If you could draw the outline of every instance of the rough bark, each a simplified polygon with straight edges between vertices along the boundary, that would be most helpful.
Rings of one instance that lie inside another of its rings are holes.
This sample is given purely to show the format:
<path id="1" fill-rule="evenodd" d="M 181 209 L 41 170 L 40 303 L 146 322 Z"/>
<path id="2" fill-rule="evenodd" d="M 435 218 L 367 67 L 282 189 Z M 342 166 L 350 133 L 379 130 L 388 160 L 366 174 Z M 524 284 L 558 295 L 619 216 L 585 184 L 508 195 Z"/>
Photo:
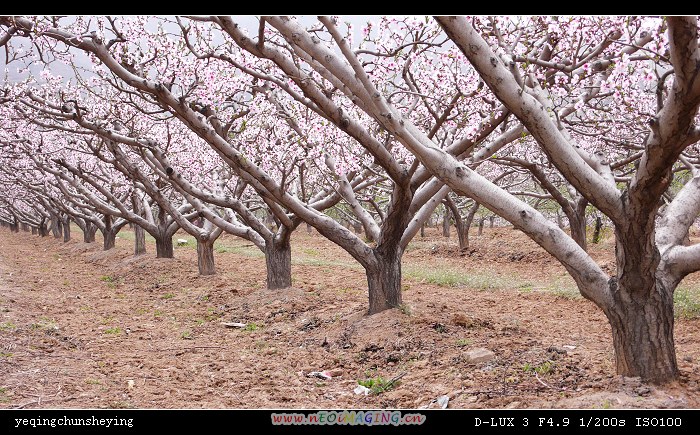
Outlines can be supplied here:
<path id="1" fill-rule="evenodd" d="M 58 239 L 62 237 L 62 224 L 60 220 L 56 217 L 52 217 L 51 219 L 52 225 L 52 232 L 54 237 Z"/>
<path id="2" fill-rule="evenodd" d="M 134 225 L 134 256 L 145 254 L 146 252 L 145 232 L 143 228 L 139 225 Z"/>
<path id="3" fill-rule="evenodd" d="M 366 271 L 369 293 L 369 307 L 368 314 L 372 315 L 388 309 L 399 307 L 402 303 L 401 280 L 401 261 L 402 253 L 395 250 L 384 252 L 374 249 L 376 261 L 375 266 L 371 267 L 366 267 Z"/>
<path id="4" fill-rule="evenodd" d="M 63 241 L 66 242 L 70 241 L 71 234 L 70 223 L 70 218 L 69 218 L 64 222 L 62 223 L 63 231 Z"/>
<path id="5" fill-rule="evenodd" d="M 450 236 L 450 211 L 446 206 L 445 211 L 443 218 L 443 222 L 442 229 L 443 237 L 449 238 Z M 458 215 L 456 216 L 455 217 L 455 222 L 458 218 Z"/>
<path id="6" fill-rule="evenodd" d="M 291 246 L 288 238 L 276 239 L 266 242 L 265 255 L 267 270 L 267 285 L 268 289 L 280 289 L 290 287 L 292 283 L 291 274 Z"/>
<path id="7" fill-rule="evenodd" d="M 86 243 L 91 243 L 95 242 L 95 235 L 98 228 L 92 223 L 86 220 L 85 227 L 83 230 L 83 241 Z"/>
<path id="8" fill-rule="evenodd" d="M 596 216 L 596 220 L 593 234 L 592 239 L 592 243 L 597 244 L 600 242 L 600 238 L 602 226 L 602 220 L 600 216 Z"/>
<path id="9" fill-rule="evenodd" d="M 200 275 L 212 275 L 216 274 L 214 259 L 214 240 L 199 240 L 198 238 L 197 243 L 198 269 Z"/>
<path id="10" fill-rule="evenodd" d="M 103 235 L 103 250 L 106 251 L 111 249 L 115 247 L 116 239 L 116 232 L 114 232 L 111 228 L 102 231 Z"/>
<path id="11" fill-rule="evenodd" d="M 673 333 L 674 321 L 672 291 L 657 280 L 651 288 L 630 288 L 614 283 L 618 287 L 613 289 L 615 305 L 604 310 L 612 328 L 617 373 L 624 376 L 639 377 L 646 382 L 661 383 L 677 379 L 679 374 L 674 345 Z"/>
<path id="12" fill-rule="evenodd" d="M 171 236 L 163 235 L 158 237 L 154 237 L 156 241 L 156 258 L 174 258 L 174 252 L 172 238 Z"/>

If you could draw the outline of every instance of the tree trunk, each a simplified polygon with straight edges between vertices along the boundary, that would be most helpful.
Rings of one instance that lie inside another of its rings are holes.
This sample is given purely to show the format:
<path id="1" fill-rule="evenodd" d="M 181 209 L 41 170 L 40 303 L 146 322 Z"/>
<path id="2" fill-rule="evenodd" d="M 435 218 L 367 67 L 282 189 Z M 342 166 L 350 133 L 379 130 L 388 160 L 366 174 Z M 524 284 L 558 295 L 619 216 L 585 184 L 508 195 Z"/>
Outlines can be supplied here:
<path id="1" fill-rule="evenodd" d="M 568 215 L 571 237 L 583 250 L 587 250 L 586 225 L 585 215 L 578 214 L 569 216 Z"/>
<path id="2" fill-rule="evenodd" d="M 402 304 L 401 281 L 401 252 L 393 255 L 379 253 L 375 248 L 375 257 L 377 260 L 377 266 L 370 268 L 366 268 L 366 272 L 369 292 L 369 315 L 375 314 L 385 310 L 398 307 Z"/>
<path id="3" fill-rule="evenodd" d="M 63 242 L 67 242 L 70 241 L 71 234 L 70 223 L 70 218 L 68 219 L 62 223 L 63 229 Z"/>
<path id="4" fill-rule="evenodd" d="M 91 243 L 95 242 L 95 235 L 98 228 L 92 222 L 88 221 L 86 221 L 84 230 L 83 231 L 83 241 L 86 243 Z"/>
<path id="5" fill-rule="evenodd" d="M 165 236 L 156 237 L 156 258 L 174 258 L 174 253 L 173 246 L 172 237 Z"/>
<path id="6" fill-rule="evenodd" d="M 212 275 L 216 274 L 215 266 L 214 261 L 214 240 L 210 240 L 204 241 L 197 240 L 198 268 L 200 275 Z"/>
<path id="7" fill-rule="evenodd" d="M 600 237 L 602 226 L 602 220 L 600 216 L 596 216 L 596 220 L 593 234 L 592 239 L 592 243 L 597 244 L 600 242 Z"/>
<path id="8" fill-rule="evenodd" d="M 108 230 L 104 230 L 103 233 L 103 250 L 106 251 L 111 249 L 115 247 L 116 241 L 116 232 L 115 232 L 110 229 Z"/>
<path id="9" fill-rule="evenodd" d="M 420 237 L 423 238 L 425 237 L 425 222 L 422 226 L 421 224 L 420 233 Z"/>
<path id="10" fill-rule="evenodd" d="M 489 219 L 490 223 L 489 228 L 493 228 L 494 226 L 495 216 L 491 215 L 493 216 L 489 216 Z"/>
<path id="11" fill-rule="evenodd" d="M 631 290 L 620 286 L 614 294 L 615 304 L 612 308 L 604 310 L 612 327 L 617 373 L 629 377 L 640 377 L 644 382 L 661 383 L 678 379 L 679 373 L 675 352 L 673 335 L 674 321 L 672 292 L 657 281 L 656 288 L 641 292 L 637 289 Z M 642 298 L 642 293 L 649 293 L 650 297 Z"/>
<path id="12" fill-rule="evenodd" d="M 477 235 L 480 236 L 483 234 L 483 230 L 484 226 L 485 218 L 482 218 L 479 220 L 478 231 Z"/>
<path id="13" fill-rule="evenodd" d="M 38 232 L 36 227 L 32 227 L 31 229 L 31 233 L 34 235 L 36 235 Z"/>
<path id="14" fill-rule="evenodd" d="M 442 229 L 443 237 L 449 238 L 450 236 L 450 211 L 446 206 L 445 208 L 445 212 L 443 218 L 443 222 Z M 455 216 L 455 220 L 458 219 L 458 216 Z"/>
<path id="15" fill-rule="evenodd" d="M 22 226 L 21 227 L 23 231 L 28 232 L 30 231 L 29 225 L 25 223 L 24 223 L 20 225 Z"/>
<path id="16" fill-rule="evenodd" d="M 134 225 L 134 256 L 145 254 L 146 252 L 145 232 L 143 228 L 138 225 Z"/>
<path id="17" fill-rule="evenodd" d="M 52 232 L 54 237 L 57 238 L 61 238 L 62 236 L 62 226 L 61 222 L 57 217 L 56 219 L 55 217 L 51 219 L 52 223 Z"/>
<path id="18" fill-rule="evenodd" d="M 288 239 L 278 240 L 266 241 L 265 255 L 267 271 L 267 289 L 278 289 L 290 287 L 292 283 L 291 274 L 291 246 Z"/>
<path id="19" fill-rule="evenodd" d="M 313 227 L 309 224 L 307 222 L 306 226 L 307 232 L 310 236 L 311 235 L 313 231 Z"/>

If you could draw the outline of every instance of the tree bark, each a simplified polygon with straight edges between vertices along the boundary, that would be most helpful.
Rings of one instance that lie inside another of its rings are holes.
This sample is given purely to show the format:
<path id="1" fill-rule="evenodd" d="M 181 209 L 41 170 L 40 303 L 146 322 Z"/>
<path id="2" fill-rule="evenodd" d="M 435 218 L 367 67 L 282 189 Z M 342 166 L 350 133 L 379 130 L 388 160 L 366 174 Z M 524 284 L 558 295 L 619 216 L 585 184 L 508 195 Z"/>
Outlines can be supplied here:
<path id="1" fill-rule="evenodd" d="M 197 239 L 198 268 L 200 275 L 212 275 L 216 274 L 215 266 L 214 261 L 214 240 L 201 241 Z"/>
<path id="2" fill-rule="evenodd" d="M 423 238 L 425 237 L 425 222 L 422 226 L 421 224 L 420 233 L 420 237 Z"/>
<path id="3" fill-rule="evenodd" d="M 265 255 L 267 270 L 267 289 L 280 289 L 290 287 L 292 283 L 291 272 L 291 246 L 288 237 L 280 240 L 266 240 Z"/>
<path id="4" fill-rule="evenodd" d="M 600 237 L 602 226 L 602 220 L 600 216 L 596 216 L 596 220 L 593 234 L 592 239 L 592 243 L 597 244 L 600 242 Z"/>
<path id="5" fill-rule="evenodd" d="M 399 307 L 402 303 L 401 280 L 401 252 L 382 253 L 375 249 L 376 266 L 372 267 L 366 267 L 366 274 L 368 283 L 369 295 L 369 307 L 368 314 L 372 315 L 388 309 Z"/>
<path id="6" fill-rule="evenodd" d="M 174 253 L 173 246 L 172 237 L 164 236 L 158 236 L 160 237 L 155 237 L 156 241 L 156 258 L 174 258 Z"/>
<path id="7" fill-rule="evenodd" d="M 449 238 L 450 236 L 450 212 L 449 208 L 445 205 L 445 210 L 443 218 L 443 224 L 442 229 L 443 237 Z M 455 221 L 458 219 L 459 215 L 458 215 L 456 216 L 455 217 Z"/>
<path id="8" fill-rule="evenodd" d="M 134 256 L 138 256 L 146 253 L 146 249 L 145 232 L 143 228 L 138 225 L 133 225 L 134 233 Z"/>
<path id="9" fill-rule="evenodd" d="M 70 223 L 70 218 L 69 218 L 64 222 L 62 223 L 63 229 L 63 242 L 67 242 L 70 241 L 71 234 Z"/>
<path id="10" fill-rule="evenodd" d="M 91 243 L 95 242 L 95 235 L 98 228 L 91 222 L 90 221 L 86 221 L 85 223 L 85 227 L 83 231 L 83 241 L 86 243 Z"/>
<path id="11" fill-rule="evenodd" d="M 111 249 L 115 247 L 116 241 L 116 232 L 114 232 L 111 228 L 103 231 L 103 250 L 106 251 Z"/>
<path id="12" fill-rule="evenodd" d="M 619 286 L 614 293 L 614 306 L 604 310 L 612 328 L 617 374 L 630 377 L 640 377 L 644 382 L 661 383 L 674 380 L 680 377 L 675 352 L 673 335 L 674 321 L 672 292 L 658 280 L 652 289 L 632 289 Z M 648 295 L 643 299 L 642 294 Z"/>
<path id="13" fill-rule="evenodd" d="M 52 225 L 52 232 L 54 237 L 57 238 L 61 238 L 62 236 L 62 224 L 60 220 L 56 217 L 52 217 L 51 219 Z"/>

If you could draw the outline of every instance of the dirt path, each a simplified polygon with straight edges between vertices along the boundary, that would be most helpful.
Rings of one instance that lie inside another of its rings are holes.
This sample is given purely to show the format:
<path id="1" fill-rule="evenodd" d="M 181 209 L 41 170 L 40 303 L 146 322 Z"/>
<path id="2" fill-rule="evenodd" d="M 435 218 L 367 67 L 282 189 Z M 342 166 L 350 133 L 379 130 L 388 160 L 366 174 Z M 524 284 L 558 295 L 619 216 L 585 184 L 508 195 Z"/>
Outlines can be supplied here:
<path id="1" fill-rule="evenodd" d="M 282 291 L 265 291 L 264 258 L 239 246 L 217 252 L 217 276 L 198 277 L 193 247 L 176 248 L 176 259 L 154 259 L 152 245 L 147 256 L 133 259 L 131 241 L 120 238 L 114 251 L 102 252 L 99 245 L 59 241 L 1 229 L 0 234 L 0 407 L 143 408 L 419 408 L 432 405 L 437 396 L 449 395 L 451 408 L 531 407 L 536 408 L 700 407 L 700 319 L 678 319 L 676 329 L 677 352 L 682 375 L 681 383 L 659 389 L 615 376 L 609 326 L 602 313 L 586 300 L 539 290 L 562 282 L 560 267 L 528 245 L 517 245 L 515 258 L 503 239 L 479 246 L 472 256 L 461 257 L 451 254 L 449 246 L 437 239 L 419 241 L 406 255 L 405 308 L 365 317 L 367 299 L 365 276 L 349 257 L 323 239 L 298 232 L 294 241 L 293 287 Z M 470 284 L 440 285 L 425 269 L 473 271 Z M 353 393 L 359 379 L 398 379 L 387 392 L 365 396 Z M 494 359 L 474 363 L 468 356 L 477 347 L 494 351 Z M 309 377 L 309 372 L 331 370 L 332 379 Z M 221 322 L 242 322 L 246 328 L 226 328 Z M 489 273 L 495 278 L 486 285 L 479 281 Z M 494 245 L 504 246 L 506 251 L 496 253 Z"/>

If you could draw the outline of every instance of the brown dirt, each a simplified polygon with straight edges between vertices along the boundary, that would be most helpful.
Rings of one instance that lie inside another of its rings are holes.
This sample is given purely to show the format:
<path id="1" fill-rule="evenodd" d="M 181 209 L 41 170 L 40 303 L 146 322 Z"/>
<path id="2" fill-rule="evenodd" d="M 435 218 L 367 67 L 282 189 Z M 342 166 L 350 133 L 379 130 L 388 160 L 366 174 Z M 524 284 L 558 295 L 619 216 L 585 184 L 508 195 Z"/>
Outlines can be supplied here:
<path id="1" fill-rule="evenodd" d="M 677 319 L 675 333 L 681 381 L 658 388 L 615 375 L 610 328 L 603 314 L 591 302 L 559 290 L 573 285 L 561 266 L 524 236 L 508 228 L 487 229 L 466 254 L 454 248 L 455 241 L 435 236 L 416 239 L 404 257 L 404 271 L 411 271 L 404 282 L 404 308 L 366 317 L 367 297 L 365 275 L 352 259 L 329 241 L 300 229 L 294 236 L 293 288 L 277 291 L 265 290 L 264 260 L 239 241 L 227 236 L 226 243 L 240 247 L 236 252 L 215 253 L 219 274 L 209 277 L 197 276 L 195 248 L 178 246 L 175 259 L 153 259 L 154 245 L 146 256 L 132 257 L 132 242 L 120 237 L 114 250 L 103 252 L 98 244 L 66 243 L 25 233 L 14 234 L 2 228 L 0 238 L 0 408 L 434 408 L 437 396 L 449 395 L 449 408 L 700 408 L 700 319 Z M 438 286 L 423 274 L 443 268 L 478 278 L 473 285 Z M 400 378 L 392 389 L 381 394 L 355 395 L 358 380 L 378 376 L 388 379 Z M 609 269 L 613 264 L 610 242 L 590 248 L 595 259 Z M 492 350 L 497 358 L 484 363 L 471 363 L 465 354 L 478 346 Z M 333 371 L 331 380 L 309 377 L 309 371 Z M 222 322 L 246 322 L 247 329 L 225 327 Z"/>

